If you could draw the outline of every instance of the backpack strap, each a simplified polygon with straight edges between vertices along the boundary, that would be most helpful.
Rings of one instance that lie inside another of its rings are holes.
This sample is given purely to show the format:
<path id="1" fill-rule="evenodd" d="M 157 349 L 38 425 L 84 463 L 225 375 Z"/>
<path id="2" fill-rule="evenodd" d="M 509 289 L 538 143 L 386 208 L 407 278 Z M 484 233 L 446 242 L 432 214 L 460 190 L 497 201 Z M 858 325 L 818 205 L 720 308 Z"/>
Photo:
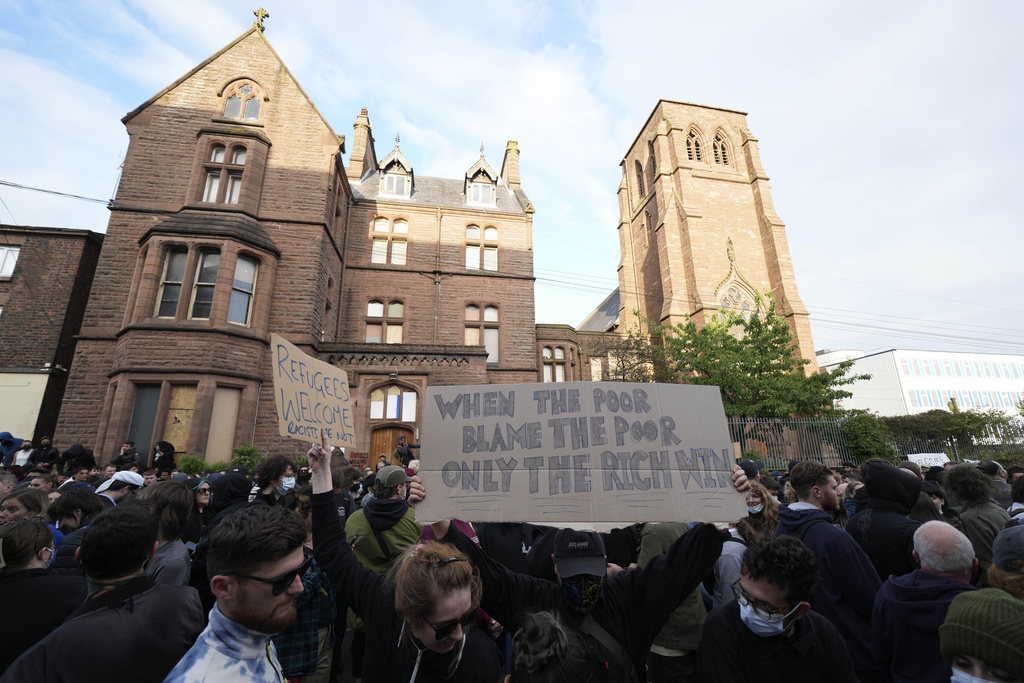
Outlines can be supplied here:
<path id="1" fill-rule="evenodd" d="M 595 621 L 590 613 L 587 613 L 583 619 L 581 625 L 581 630 L 595 638 L 619 660 L 629 672 L 630 677 L 629 681 L 638 681 L 639 678 L 633 663 L 632 659 L 623 647 L 602 627 Z"/>
<path id="2" fill-rule="evenodd" d="M 384 555 L 386 563 L 390 564 L 396 553 L 390 550 L 382 534 L 379 530 L 371 526 L 372 531 Z"/>
<path id="3" fill-rule="evenodd" d="M 805 521 L 799 525 L 791 535 L 802 541 L 810 527 L 811 527 L 818 523 L 826 523 L 828 520 L 818 517 Z"/>
<path id="4" fill-rule="evenodd" d="M 730 536 L 730 538 L 726 539 L 726 542 L 735 542 L 740 544 L 747 548 L 748 544 L 743 538 Z"/>

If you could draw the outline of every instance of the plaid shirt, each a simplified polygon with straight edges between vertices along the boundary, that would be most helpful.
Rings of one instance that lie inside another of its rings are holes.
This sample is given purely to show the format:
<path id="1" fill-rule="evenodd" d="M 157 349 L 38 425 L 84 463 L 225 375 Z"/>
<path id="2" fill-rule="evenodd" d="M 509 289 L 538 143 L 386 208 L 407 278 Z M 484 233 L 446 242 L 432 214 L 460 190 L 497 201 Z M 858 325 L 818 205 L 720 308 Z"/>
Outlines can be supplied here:
<path id="1" fill-rule="evenodd" d="M 287 677 L 312 675 L 316 673 L 318 658 L 318 634 L 321 617 L 321 600 L 329 599 L 330 622 L 333 623 L 336 615 L 335 597 L 326 576 L 321 570 L 314 559 L 302 580 L 304 591 L 296 601 L 297 617 L 292 627 L 272 637 L 283 672 Z M 311 554 L 306 548 L 304 553 Z"/>

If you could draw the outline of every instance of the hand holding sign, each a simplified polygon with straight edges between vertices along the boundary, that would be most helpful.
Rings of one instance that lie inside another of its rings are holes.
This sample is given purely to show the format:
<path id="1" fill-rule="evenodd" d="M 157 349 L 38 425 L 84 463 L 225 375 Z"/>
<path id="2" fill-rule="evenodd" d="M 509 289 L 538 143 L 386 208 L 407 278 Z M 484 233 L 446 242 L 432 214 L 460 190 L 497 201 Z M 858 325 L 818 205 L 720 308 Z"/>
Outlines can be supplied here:
<path id="1" fill-rule="evenodd" d="M 327 433 L 321 429 L 321 444 L 312 443 L 310 449 L 306 452 L 311 472 L 311 479 L 314 493 L 324 493 L 333 491 L 333 484 L 330 471 L 330 454 Z"/>

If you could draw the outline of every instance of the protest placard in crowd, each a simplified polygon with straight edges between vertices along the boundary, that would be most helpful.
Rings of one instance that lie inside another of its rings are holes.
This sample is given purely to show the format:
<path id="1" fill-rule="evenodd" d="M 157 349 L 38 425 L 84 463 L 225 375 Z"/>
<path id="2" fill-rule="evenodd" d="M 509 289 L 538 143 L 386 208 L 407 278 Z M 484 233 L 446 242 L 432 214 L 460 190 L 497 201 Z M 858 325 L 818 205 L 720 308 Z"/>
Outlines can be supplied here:
<path id="1" fill-rule="evenodd" d="M 917 464 L 923 468 L 934 466 L 941 466 L 950 460 L 945 453 L 918 453 L 916 454 L 910 454 L 907 456 L 909 460 Z"/>
<path id="2" fill-rule="evenodd" d="M 425 402 L 420 476 L 428 492 L 425 500 L 417 506 L 417 519 L 423 523 L 452 517 L 470 521 L 529 521 L 549 523 L 647 521 L 734 521 L 746 514 L 743 498 L 732 486 L 731 473 L 735 459 L 718 388 L 692 385 L 575 382 L 538 384 L 430 387 Z"/>
<path id="3" fill-rule="evenodd" d="M 309 443 L 319 441 L 321 429 L 326 431 L 330 446 L 355 447 L 355 435 L 347 373 L 343 370 L 314 358 L 276 334 L 271 334 L 271 361 L 280 435 Z"/>

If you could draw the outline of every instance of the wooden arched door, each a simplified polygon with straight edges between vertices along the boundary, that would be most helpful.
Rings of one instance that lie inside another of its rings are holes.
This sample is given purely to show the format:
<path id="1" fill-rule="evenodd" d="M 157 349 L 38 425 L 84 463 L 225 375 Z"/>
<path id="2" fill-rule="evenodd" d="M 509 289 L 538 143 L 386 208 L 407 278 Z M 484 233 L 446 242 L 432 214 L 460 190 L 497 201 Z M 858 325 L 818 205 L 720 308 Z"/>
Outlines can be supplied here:
<path id="1" fill-rule="evenodd" d="M 380 455 L 384 454 L 389 461 L 397 443 L 398 437 L 404 435 L 409 442 L 413 442 L 413 430 L 411 429 L 399 426 L 386 426 L 375 429 L 371 434 L 371 445 L 368 466 L 375 469 L 378 460 Z"/>

